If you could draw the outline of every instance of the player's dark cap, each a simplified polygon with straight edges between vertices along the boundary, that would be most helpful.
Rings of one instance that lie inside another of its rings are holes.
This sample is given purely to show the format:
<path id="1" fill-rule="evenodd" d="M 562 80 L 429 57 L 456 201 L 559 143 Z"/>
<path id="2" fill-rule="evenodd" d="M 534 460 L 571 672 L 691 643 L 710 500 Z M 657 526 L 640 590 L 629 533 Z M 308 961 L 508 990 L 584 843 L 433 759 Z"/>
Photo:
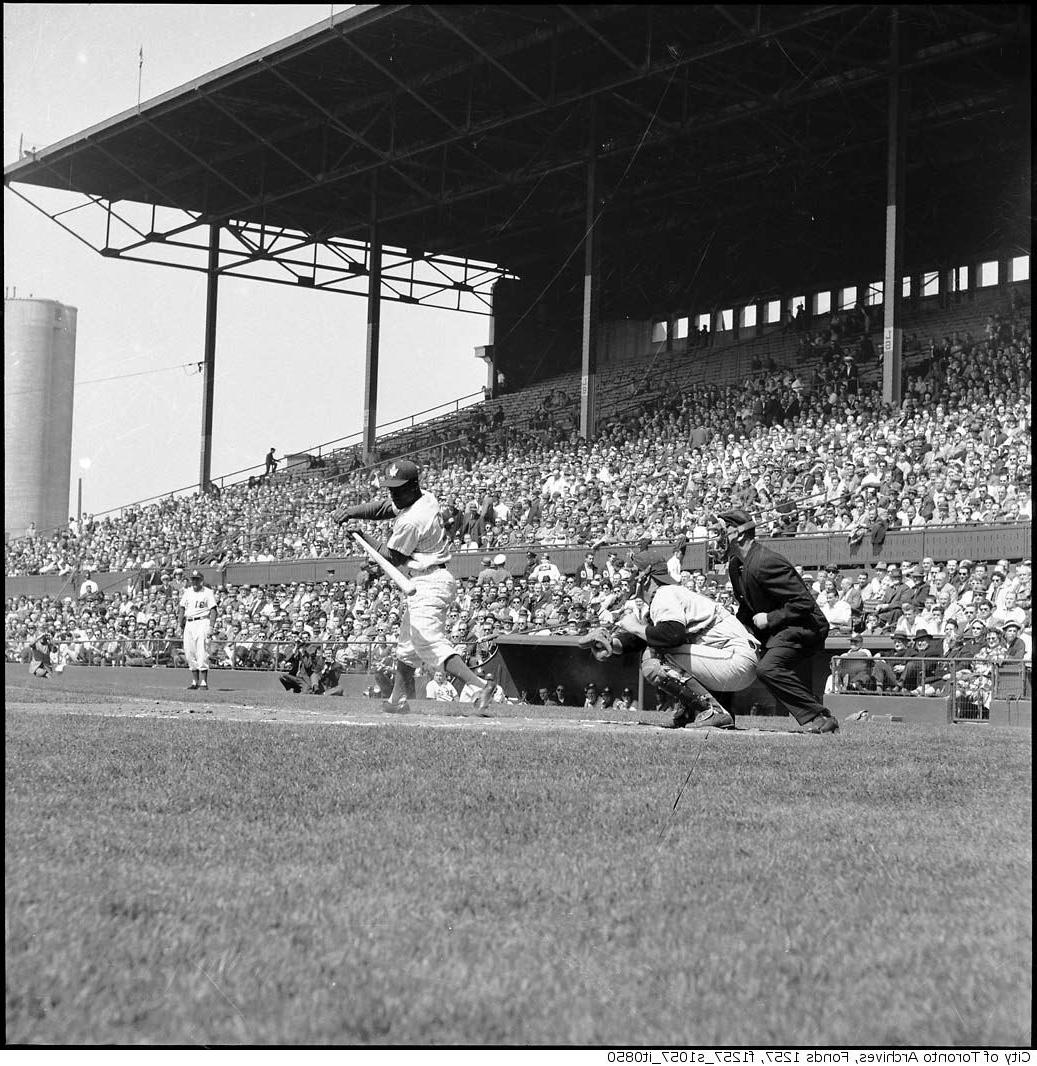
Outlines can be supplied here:
<path id="1" fill-rule="evenodd" d="M 198 570 L 196 569 L 191 572 L 190 576 L 191 580 L 198 579 L 204 580 L 204 575 Z"/>
<path id="2" fill-rule="evenodd" d="M 418 480 L 420 473 L 419 468 L 412 462 L 403 459 L 394 461 L 388 465 L 381 479 L 381 484 L 390 488 L 398 487 Z"/>
<path id="3" fill-rule="evenodd" d="M 747 512 L 739 508 L 735 508 L 723 512 L 718 515 L 720 521 L 729 526 L 735 527 L 740 531 L 744 531 L 755 530 L 755 522 Z"/>
<path id="4" fill-rule="evenodd" d="M 630 563 L 638 572 L 662 584 L 675 584 L 668 570 L 665 550 L 656 549 L 650 550 L 632 553 L 630 557 Z"/>

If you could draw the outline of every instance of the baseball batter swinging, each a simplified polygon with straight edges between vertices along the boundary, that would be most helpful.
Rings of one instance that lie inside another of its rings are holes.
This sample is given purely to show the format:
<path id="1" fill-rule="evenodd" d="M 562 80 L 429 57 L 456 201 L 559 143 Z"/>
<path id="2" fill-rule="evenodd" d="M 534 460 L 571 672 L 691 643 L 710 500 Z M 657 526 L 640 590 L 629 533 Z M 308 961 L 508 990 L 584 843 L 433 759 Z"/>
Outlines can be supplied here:
<path id="1" fill-rule="evenodd" d="M 423 662 L 481 690 L 475 705 L 478 714 L 486 714 L 495 686 L 476 675 L 458 654 L 446 634 L 446 614 L 457 595 L 456 580 L 446 567 L 451 558 L 438 502 L 432 493 L 421 491 L 418 466 L 403 459 L 391 462 L 378 482 L 389 490 L 390 500 L 376 500 L 361 504 L 339 506 L 331 516 L 339 524 L 354 519 L 393 520 L 392 532 L 385 543 L 374 543 L 358 529 L 353 529 L 394 565 L 407 571 L 416 588 L 414 595 L 407 597 L 397 645 L 397 663 L 392 694 L 382 705 L 388 712 L 405 713 L 408 709 L 407 698 L 415 698 L 415 669 Z"/>
<path id="2" fill-rule="evenodd" d="M 183 633 L 183 648 L 193 680 L 188 690 L 207 690 L 208 653 L 207 640 L 216 622 L 217 612 L 216 598 L 212 589 L 205 586 L 202 573 L 196 569 L 190 575 L 191 586 L 182 592 L 178 612 L 178 621 Z"/>
<path id="3" fill-rule="evenodd" d="M 642 648 L 641 670 L 644 678 L 658 689 L 678 701 L 667 727 L 734 728 L 734 718 L 717 700 L 713 692 L 736 692 L 750 685 L 755 680 L 758 642 L 734 615 L 713 600 L 675 583 L 668 571 L 666 559 L 650 550 L 631 555 L 631 562 L 639 573 L 635 596 L 647 606 L 647 614 L 640 617 L 629 611 L 618 620 L 614 635 L 595 630 L 584 640 L 598 659 Z"/>

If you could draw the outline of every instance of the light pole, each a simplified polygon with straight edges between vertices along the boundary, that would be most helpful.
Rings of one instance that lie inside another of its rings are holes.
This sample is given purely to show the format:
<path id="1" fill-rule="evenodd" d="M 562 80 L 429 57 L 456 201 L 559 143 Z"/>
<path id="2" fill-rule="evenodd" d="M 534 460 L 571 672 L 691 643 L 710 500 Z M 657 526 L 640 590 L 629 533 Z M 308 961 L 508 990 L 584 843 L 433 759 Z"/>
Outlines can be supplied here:
<path id="1" fill-rule="evenodd" d="M 77 519 L 77 533 L 82 531 L 82 515 L 83 513 L 82 500 L 83 478 L 81 474 L 78 479 Z M 79 466 L 84 473 L 91 467 L 91 460 L 87 457 L 79 459 Z"/>

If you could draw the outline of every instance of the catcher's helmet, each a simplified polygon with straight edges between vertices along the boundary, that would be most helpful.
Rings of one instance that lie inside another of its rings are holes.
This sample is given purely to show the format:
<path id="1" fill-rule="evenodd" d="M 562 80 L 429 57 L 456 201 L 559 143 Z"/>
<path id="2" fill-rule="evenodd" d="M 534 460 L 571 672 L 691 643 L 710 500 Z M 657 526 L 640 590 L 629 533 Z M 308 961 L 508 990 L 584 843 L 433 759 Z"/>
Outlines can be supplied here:
<path id="1" fill-rule="evenodd" d="M 649 549 L 629 553 L 628 560 L 631 567 L 635 572 L 633 598 L 643 598 L 649 581 L 654 581 L 661 585 L 675 583 L 667 567 L 667 559 L 668 553 L 666 549 Z"/>

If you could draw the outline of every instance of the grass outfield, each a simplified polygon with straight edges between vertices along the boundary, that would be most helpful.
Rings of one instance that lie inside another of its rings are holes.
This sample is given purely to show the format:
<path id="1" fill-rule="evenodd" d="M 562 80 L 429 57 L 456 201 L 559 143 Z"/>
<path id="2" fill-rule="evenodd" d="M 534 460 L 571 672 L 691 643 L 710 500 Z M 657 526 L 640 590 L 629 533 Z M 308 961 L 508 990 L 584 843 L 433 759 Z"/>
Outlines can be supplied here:
<path id="1" fill-rule="evenodd" d="M 8 712 L 6 719 L 6 1035 L 8 1043 L 93 1044 L 845 1045 L 1029 1045 L 1031 981 L 1031 734 L 1023 730 L 866 725 L 826 738 L 637 730 L 597 733 L 341 726 L 118 718 Z"/>

